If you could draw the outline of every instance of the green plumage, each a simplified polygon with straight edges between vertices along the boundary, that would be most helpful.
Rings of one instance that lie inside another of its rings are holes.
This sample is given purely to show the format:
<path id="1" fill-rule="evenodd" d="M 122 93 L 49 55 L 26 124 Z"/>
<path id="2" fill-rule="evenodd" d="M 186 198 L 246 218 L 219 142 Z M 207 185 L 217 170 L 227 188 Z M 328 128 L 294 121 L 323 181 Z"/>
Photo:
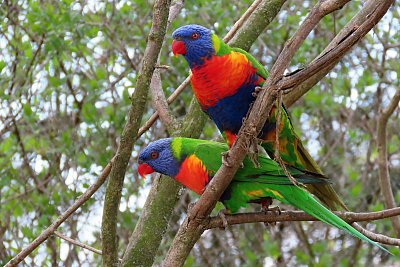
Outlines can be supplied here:
<path id="1" fill-rule="evenodd" d="M 300 139 L 295 132 L 289 115 L 284 106 L 281 109 L 281 126 L 279 138 L 279 154 L 283 161 L 287 164 L 306 171 L 321 174 L 320 178 L 324 179 L 323 173 L 306 149 L 304 147 Z M 328 207 L 334 211 L 338 207 L 348 210 L 346 206 L 339 197 L 330 184 L 321 183 L 319 184 L 315 184 L 307 185 L 307 189 L 314 194 Z M 251 54 L 239 48 L 232 48 L 229 50 L 241 53 L 246 56 L 256 70 L 257 74 L 266 80 L 269 74 L 269 73 Z M 262 145 L 271 158 L 274 158 L 276 147 L 274 128 L 271 133 L 267 134 Z M 278 113 L 276 108 L 273 108 L 270 114 L 269 123 L 276 123 L 277 115 Z M 224 53 L 228 53 L 227 48 Z M 263 86 L 262 82 L 259 86 Z"/>
<path id="2" fill-rule="evenodd" d="M 251 161 L 246 158 L 243 162 L 243 167 L 238 170 L 235 176 L 221 198 L 222 203 L 233 213 L 237 212 L 241 207 L 245 207 L 248 203 L 255 202 L 267 197 L 271 197 L 278 200 L 283 203 L 291 205 L 301 210 L 330 225 L 338 228 L 352 235 L 370 243 L 386 251 L 386 249 L 366 237 L 340 218 L 334 214 L 314 198 L 311 194 L 301 187 L 295 186 L 292 183 L 286 176 L 281 168 L 276 162 L 262 156 L 259 157 L 260 168 L 255 168 Z M 191 155 L 195 155 L 201 161 L 210 177 L 213 177 L 222 164 L 221 153 L 227 151 L 228 147 L 224 144 L 202 140 L 182 138 L 174 138 L 172 142 L 173 154 L 185 158 Z M 296 180 L 306 185 L 318 185 L 322 183 L 328 183 L 327 179 L 321 180 L 317 175 L 303 172 L 288 166 L 288 170 Z"/>

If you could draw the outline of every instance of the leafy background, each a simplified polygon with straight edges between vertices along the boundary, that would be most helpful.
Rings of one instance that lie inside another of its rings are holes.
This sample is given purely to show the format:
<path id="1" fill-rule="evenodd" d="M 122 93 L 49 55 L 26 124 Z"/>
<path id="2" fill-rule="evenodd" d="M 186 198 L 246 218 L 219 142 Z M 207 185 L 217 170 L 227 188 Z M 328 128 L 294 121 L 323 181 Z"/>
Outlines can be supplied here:
<path id="1" fill-rule="evenodd" d="M 153 1 L 20 1 L 3 1 L 0 7 L 0 141 L 0 264 L 4 264 L 30 242 L 62 212 L 92 183 L 115 152 L 126 116 L 151 23 Z M 376 128 L 379 110 L 386 106 L 400 85 L 399 43 L 400 27 L 399 5 L 394 5 L 376 27 L 319 83 L 290 109 L 296 130 L 325 173 L 336 181 L 334 186 L 352 211 L 374 211 L 384 209 L 379 186 L 377 168 Z M 391 249 L 397 256 L 390 258 L 385 254 L 319 222 L 291 223 L 265 227 L 262 223 L 236 226 L 227 231 L 217 230 L 207 231 L 194 248 L 186 263 L 187 266 L 286 266 L 311 265 L 315 266 L 394 265 L 400 254 L 396 249 Z M 172 30 L 182 25 L 196 22 L 210 28 L 220 36 L 224 36 L 252 1 L 190 1 L 186 2 L 180 14 L 170 27 L 161 55 L 161 63 L 172 67 L 161 77 L 165 93 L 169 96 L 188 74 L 188 68 L 182 57 L 173 58 L 170 49 Z M 135 145 L 123 188 L 118 224 L 118 234 L 121 251 L 127 246 L 130 235 L 141 212 L 151 181 L 142 181 L 137 174 L 136 157 L 141 148 L 151 141 L 167 135 L 164 126 L 157 122 Z M 250 51 L 269 69 L 286 41 L 295 31 L 315 1 L 286 1 L 280 13 L 253 45 Z M 56 237 L 52 237 L 25 260 L 25 266 L 90 266 L 101 264 L 100 256 L 74 246 Z M 291 64 L 291 71 L 303 66 L 312 58 L 316 57 L 336 34 L 359 10 L 360 1 L 352 1 L 344 8 L 325 18 L 303 44 Z M 100 231 L 104 190 L 104 186 L 84 205 L 61 226 L 60 232 L 97 248 L 101 247 Z M 399 108 L 388 123 L 388 155 L 393 190 L 399 203 L 400 169 Z M 182 196 L 156 259 L 156 264 L 160 263 L 186 211 L 188 203 L 197 197 L 183 190 Z M 171 107 L 174 115 L 181 117 L 186 113 L 193 93 L 188 88 Z M 396 236 L 388 219 L 367 224 L 368 228 L 379 233 Z M 219 136 L 214 125 L 208 121 L 201 138 L 213 139 Z M 143 120 L 148 119 L 154 111 L 149 104 Z"/>

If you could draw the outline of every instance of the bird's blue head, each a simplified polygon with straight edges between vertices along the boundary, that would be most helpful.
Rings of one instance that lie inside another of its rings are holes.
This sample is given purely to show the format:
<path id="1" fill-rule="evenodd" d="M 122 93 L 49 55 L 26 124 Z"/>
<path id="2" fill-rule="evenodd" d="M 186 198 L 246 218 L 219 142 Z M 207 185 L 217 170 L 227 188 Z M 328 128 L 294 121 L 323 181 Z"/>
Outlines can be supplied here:
<path id="1" fill-rule="evenodd" d="M 190 67 L 191 68 L 202 65 L 203 61 L 216 53 L 213 44 L 213 35 L 210 30 L 202 26 L 194 24 L 190 25 L 182 26 L 174 31 L 173 34 L 172 50 L 175 56 L 180 54 L 184 56 Z"/>
<path id="2" fill-rule="evenodd" d="M 144 178 L 146 174 L 156 172 L 167 175 L 173 177 L 179 172 L 179 168 L 180 164 L 174 157 L 172 153 L 171 143 L 173 139 L 169 138 L 164 138 L 151 143 L 140 152 L 138 159 L 138 171 L 140 175 Z"/>

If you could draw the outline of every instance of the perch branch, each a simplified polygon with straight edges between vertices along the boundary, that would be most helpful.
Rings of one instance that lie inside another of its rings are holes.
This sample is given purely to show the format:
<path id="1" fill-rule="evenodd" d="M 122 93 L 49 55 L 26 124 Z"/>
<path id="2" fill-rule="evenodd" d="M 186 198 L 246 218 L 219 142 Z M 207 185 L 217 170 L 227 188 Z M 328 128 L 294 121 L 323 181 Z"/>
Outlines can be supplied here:
<path id="1" fill-rule="evenodd" d="M 359 231 L 366 235 L 370 239 L 383 244 L 398 246 L 400 245 L 400 240 L 371 232 L 354 223 L 355 222 L 379 220 L 386 218 L 392 218 L 400 215 L 400 207 L 396 207 L 396 208 L 384 210 L 376 212 L 362 212 L 358 213 L 354 212 L 350 212 L 334 211 L 333 213 L 340 217 Z M 228 225 L 234 225 L 247 223 L 264 222 L 269 223 L 291 221 L 319 221 L 316 218 L 302 211 L 282 211 L 280 215 L 275 212 L 271 211 L 266 212 L 248 213 L 242 213 L 231 215 L 225 215 Z M 224 226 L 224 223 L 219 216 L 210 217 L 208 223 L 204 225 L 205 229 L 220 228 Z"/>
<path id="2" fill-rule="evenodd" d="M 377 139 L 378 161 L 378 170 L 380 186 L 386 209 L 387 208 L 392 208 L 396 207 L 396 205 L 391 185 L 391 181 L 389 173 L 389 165 L 387 157 L 387 133 L 386 129 L 389 118 L 393 113 L 398 106 L 400 99 L 400 90 L 398 90 L 390 102 L 387 108 L 381 112 L 380 116 L 378 120 L 377 129 Z M 398 238 L 400 237 L 400 223 L 398 218 L 391 218 L 392 224 Z"/>
<path id="3" fill-rule="evenodd" d="M 182 224 L 164 261 L 164 266 L 182 266 L 188 254 L 204 230 L 204 220 L 210 213 L 224 190 L 229 184 L 244 158 L 247 153 L 251 138 L 255 138 L 268 117 L 277 97 L 278 86 L 276 87 L 277 82 L 281 79 L 285 70 L 289 64 L 291 59 L 301 44 L 322 17 L 339 8 L 344 5 L 348 1 L 324 1 L 317 4 L 310 13 L 293 37 L 288 41 L 271 70 L 270 75 L 266 81 L 261 92 L 258 96 L 248 117 L 245 121 L 234 144 L 228 153 L 225 159 L 228 164 L 223 164 L 209 184 L 194 207 L 190 210 L 188 215 Z"/>

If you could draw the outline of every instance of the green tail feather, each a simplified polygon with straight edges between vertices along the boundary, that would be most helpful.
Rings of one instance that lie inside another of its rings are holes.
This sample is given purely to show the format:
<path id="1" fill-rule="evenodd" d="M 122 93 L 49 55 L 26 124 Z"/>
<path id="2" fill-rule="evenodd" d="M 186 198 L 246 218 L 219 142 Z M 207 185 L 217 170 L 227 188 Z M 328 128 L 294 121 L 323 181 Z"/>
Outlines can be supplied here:
<path id="1" fill-rule="evenodd" d="M 342 219 L 333 213 L 321 204 L 304 190 L 294 186 L 286 186 L 285 188 L 281 187 L 279 191 L 284 197 L 285 201 L 297 208 L 302 210 L 318 219 L 323 222 L 330 225 L 338 228 L 352 235 L 377 247 L 391 254 L 387 249 L 365 236 L 350 225 Z M 283 195 L 284 191 L 286 193 Z"/>
<path id="2" fill-rule="evenodd" d="M 321 185 L 307 185 L 307 189 L 321 200 L 326 206 L 332 210 L 335 210 L 337 205 L 338 206 L 348 211 L 348 209 L 335 191 L 331 185 L 319 184 Z M 301 158 L 300 160 L 305 164 L 305 170 L 317 173 L 322 175 L 322 172 L 316 163 L 308 152 L 303 146 L 299 139 L 298 146 L 298 151 Z"/>

